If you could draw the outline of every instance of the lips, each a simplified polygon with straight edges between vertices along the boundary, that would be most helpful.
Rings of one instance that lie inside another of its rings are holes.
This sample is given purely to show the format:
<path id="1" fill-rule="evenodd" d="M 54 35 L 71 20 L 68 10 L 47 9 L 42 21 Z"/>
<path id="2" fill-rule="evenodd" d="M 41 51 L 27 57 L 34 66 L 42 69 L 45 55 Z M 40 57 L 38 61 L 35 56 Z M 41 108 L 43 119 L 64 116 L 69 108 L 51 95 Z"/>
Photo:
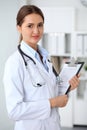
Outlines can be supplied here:
<path id="1" fill-rule="evenodd" d="M 39 38 L 39 36 L 32 36 L 34 39 L 38 40 Z"/>

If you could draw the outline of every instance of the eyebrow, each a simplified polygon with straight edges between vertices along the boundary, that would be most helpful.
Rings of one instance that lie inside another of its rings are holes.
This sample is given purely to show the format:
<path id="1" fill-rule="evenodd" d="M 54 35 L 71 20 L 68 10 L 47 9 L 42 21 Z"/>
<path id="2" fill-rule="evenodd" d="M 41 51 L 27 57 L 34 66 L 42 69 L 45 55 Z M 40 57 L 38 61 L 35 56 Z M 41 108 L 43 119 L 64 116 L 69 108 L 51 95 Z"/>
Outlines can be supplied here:
<path id="1" fill-rule="evenodd" d="M 44 22 L 40 22 L 37 24 L 44 24 Z M 26 23 L 29 24 L 35 24 L 33 23 L 29 22 L 31 23 Z"/>

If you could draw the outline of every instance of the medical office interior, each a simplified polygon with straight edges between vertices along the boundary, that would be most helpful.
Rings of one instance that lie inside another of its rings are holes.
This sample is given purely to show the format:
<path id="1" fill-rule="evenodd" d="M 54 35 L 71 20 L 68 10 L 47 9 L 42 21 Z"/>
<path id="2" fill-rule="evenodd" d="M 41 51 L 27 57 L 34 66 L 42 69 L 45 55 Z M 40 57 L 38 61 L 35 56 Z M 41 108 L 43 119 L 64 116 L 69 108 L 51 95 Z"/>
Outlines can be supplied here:
<path id="1" fill-rule="evenodd" d="M 18 40 L 19 36 L 17 31 L 16 28 L 16 15 L 18 10 L 22 5 L 27 4 L 33 4 L 38 6 L 41 7 L 41 8 L 45 15 L 45 30 L 44 35 L 40 43 L 43 46 L 47 49 L 51 57 L 51 59 L 54 65 L 57 72 L 59 72 L 61 69 L 65 61 L 68 61 L 72 57 L 78 58 L 79 61 L 85 61 L 85 65 L 81 71 L 80 83 L 78 89 L 70 93 L 69 101 L 66 107 L 60 109 L 61 123 L 63 130 L 80 130 L 80 126 L 82 130 L 86 130 L 87 128 L 87 0 L 8 0 L 4 0 L 2 1 L 0 0 L 0 52 L 0 60 L 1 58 L 0 67 L 0 130 L 13 130 L 14 124 L 14 122 L 9 119 L 7 114 L 5 102 L 4 88 L 2 80 L 3 80 L 3 76 L 4 66 L 6 60 L 10 54 L 14 52 L 18 44 Z"/>

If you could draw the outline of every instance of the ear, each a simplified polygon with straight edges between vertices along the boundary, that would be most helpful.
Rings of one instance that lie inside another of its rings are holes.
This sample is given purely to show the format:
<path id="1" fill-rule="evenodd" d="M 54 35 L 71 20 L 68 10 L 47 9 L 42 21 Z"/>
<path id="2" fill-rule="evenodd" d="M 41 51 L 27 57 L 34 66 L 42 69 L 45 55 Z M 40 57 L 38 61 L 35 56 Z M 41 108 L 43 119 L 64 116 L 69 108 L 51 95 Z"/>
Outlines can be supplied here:
<path id="1" fill-rule="evenodd" d="M 19 32 L 20 34 L 21 32 L 21 26 L 17 25 L 17 29 Z"/>

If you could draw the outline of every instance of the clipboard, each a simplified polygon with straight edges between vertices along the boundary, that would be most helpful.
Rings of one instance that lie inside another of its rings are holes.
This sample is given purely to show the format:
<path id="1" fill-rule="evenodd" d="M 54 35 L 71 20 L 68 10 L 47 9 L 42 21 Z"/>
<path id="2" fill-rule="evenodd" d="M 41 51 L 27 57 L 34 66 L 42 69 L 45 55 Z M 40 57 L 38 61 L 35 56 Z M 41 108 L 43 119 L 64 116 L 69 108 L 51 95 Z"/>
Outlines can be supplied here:
<path id="1" fill-rule="evenodd" d="M 84 64 L 84 62 L 77 62 L 72 65 L 70 65 L 70 62 L 66 62 L 63 67 L 59 75 L 59 76 L 62 80 L 62 86 L 64 86 L 64 87 L 60 89 L 63 91 L 64 94 L 68 94 L 70 90 L 71 86 L 69 85 L 69 81 L 74 75 L 78 75 L 82 68 Z M 62 90 L 62 89 L 63 89 L 64 90 Z"/>

